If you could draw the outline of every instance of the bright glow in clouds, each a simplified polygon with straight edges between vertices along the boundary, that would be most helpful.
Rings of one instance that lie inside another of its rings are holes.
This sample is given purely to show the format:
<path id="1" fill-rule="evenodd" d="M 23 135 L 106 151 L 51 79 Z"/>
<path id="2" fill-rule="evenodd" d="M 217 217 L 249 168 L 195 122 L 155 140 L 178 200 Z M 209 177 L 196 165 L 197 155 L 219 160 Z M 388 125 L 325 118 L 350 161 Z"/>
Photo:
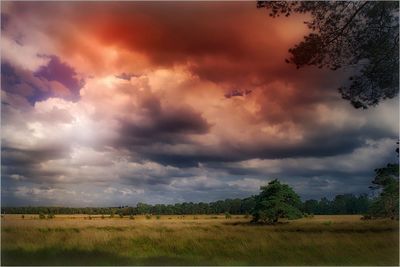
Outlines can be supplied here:
<path id="1" fill-rule="evenodd" d="M 77 2 L 64 3 L 2 2 L 4 22 L 2 28 L 2 205 L 53 205 L 92 206 L 133 205 L 137 202 L 170 203 L 181 201 L 213 201 L 219 199 L 249 196 L 258 193 L 259 187 L 276 177 L 290 184 L 305 198 L 367 192 L 375 168 L 395 159 L 395 143 L 398 136 L 398 99 L 392 99 L 366 111 L 354 109 L 340 97 L 336 90 L 345 79 L 346 73 L 307 68 L 298 70 L 283 62 L 289 48 L 305 34 L 304 17 L 272 19 L 262 10 L 256 10 L 254 3 L 211 3 L 207 2 L 167 3 L 128 2 L 121 4 L 102 2 L 81 3 Z"/>

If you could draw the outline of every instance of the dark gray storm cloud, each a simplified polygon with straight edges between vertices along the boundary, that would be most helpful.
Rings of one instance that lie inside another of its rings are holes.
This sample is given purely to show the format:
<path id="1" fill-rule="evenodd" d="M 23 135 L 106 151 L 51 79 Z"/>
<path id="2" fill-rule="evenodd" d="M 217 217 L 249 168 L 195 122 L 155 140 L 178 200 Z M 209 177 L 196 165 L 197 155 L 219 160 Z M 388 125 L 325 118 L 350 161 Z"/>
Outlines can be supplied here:
<path id="1" fill-rule="evenodd" d="M 124 147 L 141 146 L 147 146 L 152 144 L 161 143 L 170 144 L 183 143 L 185 139 L 185 135 L 196 134 L 204 134 L 208 132 L 211 126 L 200 114 L 189 107 L 182 106 L 165 108 L 162 107 L 159 99 L 155 97 L 149 97 L 142 102 L 139 108 L 139 112 L 141 116 L 140 121 L 131 121 L 129 115 L 119 121 L 121 126 L 119 132 L 121 137 L 118 143 Z"/>

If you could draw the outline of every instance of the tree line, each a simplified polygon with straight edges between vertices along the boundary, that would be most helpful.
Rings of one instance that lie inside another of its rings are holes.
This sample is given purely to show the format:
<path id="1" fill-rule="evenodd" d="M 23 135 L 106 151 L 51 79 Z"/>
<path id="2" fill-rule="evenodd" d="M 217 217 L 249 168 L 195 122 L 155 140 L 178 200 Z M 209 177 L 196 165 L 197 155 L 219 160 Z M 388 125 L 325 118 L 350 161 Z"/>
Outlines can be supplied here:
<path id="1" fill-rule="evenodd" d="M 341 194 L 343 195 L 338 195 L 332 200 L 327 199 L 326 197 L 322 198 L 318 201 L 313 199 L 305 201 L 302 206 L 302 211 L 309 214 L 322 215 L 350 214 L 366 214 L 374 201 L 370 198 L 369 198 L 367 194 L 361 194 L 357 196 L 352 194 Z"/>
<path id="2" fill-rule="evenodd" d="M 82 207 L 78 208 L 70 207 L 3 207 L 1 209 L 2 214 L 89 214 L 100 214 L 109 215 L 113 214 L 120 215 L 143 215 L 147 214 L 162 215 L 179 215 L 202 214 L 221 214 L 228 213 L 238 215 L 252 214 L 256 204 L 256 196 L 252 196 L 244 199 L 226 199 L 208 203 L 202 202 L 197 203 L 187 202 L 172 204 L 158 204 L 152 205 L 144 203 L 139 203 L 135 206 L 105 207 Z M 372 204 L 372 199 L 365 194 L 358 195 L 350 194 L 338 195 L 333 199 L 329 200 L 325 197 L 319 200 L 308 200 L 302 203 L 300 209 L 303 212 L 309 214 L 325 214 L 329 215 L 340 214 L 365 214 Z"/>

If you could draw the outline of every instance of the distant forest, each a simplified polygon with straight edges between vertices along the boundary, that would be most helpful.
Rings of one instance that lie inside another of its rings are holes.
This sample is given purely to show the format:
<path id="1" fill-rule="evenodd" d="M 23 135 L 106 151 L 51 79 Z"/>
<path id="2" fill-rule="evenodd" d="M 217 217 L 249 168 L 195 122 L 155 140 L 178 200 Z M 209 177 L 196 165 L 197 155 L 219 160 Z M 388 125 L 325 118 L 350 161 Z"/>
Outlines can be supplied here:
<path id="1" fill-rule="evenodd" d="M 88 214 L 131 215 L 147 214 L 162 215 L 179 215 L 202 214 L 221 214 L 226 213 L 238 215 L 243 214 L 251 214 L 255 206 L 255 196 L 242 199 L 229 199 L 206 203 L 202 202 L 198 203 L 187 202 L 174 204 L 161 204 L 151 205 L 143 203 L 139 203 L 135 206 L 105 207 L 86 207 L 82 208 L 62 207 L 1 207 L 1 214 Z M 369 198 L 366 194 L 357 195 L 349 194 L 338 195 L 332 200 L 325 198 L 319 200 L 308 200 L 302 203 L 300 210 L 307 214 L 324 215 L 347 214 L 366 214 L 373 200 Z"/>

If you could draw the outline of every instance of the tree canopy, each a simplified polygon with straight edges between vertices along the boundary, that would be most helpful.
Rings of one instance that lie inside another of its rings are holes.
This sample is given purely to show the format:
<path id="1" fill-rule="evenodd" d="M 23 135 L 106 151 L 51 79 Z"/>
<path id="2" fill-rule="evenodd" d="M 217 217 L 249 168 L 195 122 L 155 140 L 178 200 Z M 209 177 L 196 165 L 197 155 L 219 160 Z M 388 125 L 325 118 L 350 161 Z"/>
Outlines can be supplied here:
<path id="1" fill-rule="evenodd" d="M 321 68 L 325 67 L 335 70 L 341 68 L 351 68 L 351 75 L 348 82 L 338 89 L 343 98 L 350 101 L 355 108 L 365 108 L 376 105 L 382 100 L 389 98 L 393 98 L 398 95 L 399 87 L 399 2 L 395 1 L 258 1 L 257 8 L 268 8 L 270 17 L 276 17 L 281 15 L 288 16 L 294 13 L 308 13 L 311 20 L 304 22 L 311 31 L 302 41 L 289 49 L 290 58 L 285 61 L 294 64 L 298 68 L 309 65 L 313 65 Z"/>
<path id="2" fill-rule="evenodd" d="M 292 188 L 285 184 L 281 184 L 276 178 L 266 186 L 261 187 L 261 192 L 256 198 L 256 204 L 253 213 L 253 222 L 276 223 L 279 218 L 283 218 L 294 219 L 302 217 L 302 212 L 300 211 L 301 203 L 300 197 L 296 194 Z"/>

